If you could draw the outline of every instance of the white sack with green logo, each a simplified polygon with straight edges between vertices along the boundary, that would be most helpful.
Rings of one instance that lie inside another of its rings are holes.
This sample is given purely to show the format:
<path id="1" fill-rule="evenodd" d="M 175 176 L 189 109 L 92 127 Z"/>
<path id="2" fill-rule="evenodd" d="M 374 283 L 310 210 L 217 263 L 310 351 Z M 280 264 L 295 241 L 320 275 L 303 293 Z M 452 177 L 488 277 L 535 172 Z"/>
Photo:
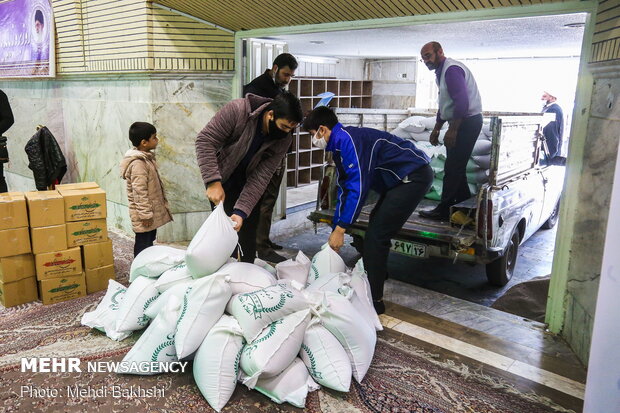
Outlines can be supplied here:
<path id="1" fill-rule="evenodd" d="M 311 377 L 319 384 L 337 391 L 348 392 L 350 387 L 352 371 L 351 362 L 346 352 L 340 343 L 331 332 L 321 325 L 318 318 L 313 318 L 310 322 L 305 334 L 301 350 L 299 354 L 305 365 Z"/>
<path id="2" fill-rule="evenodd" d="M 155 284 L 155 288 L 161 293 L 165 292 L 168 289 L 179 283 L 185 283 L 193 280 L 185 262 L 181 262 L 181 263 L 166 271 L 158 278 Z"/>
<path id="3" fill-rule="evenodd" d="M 135 364 L 139 365 L 152 362 L 169 362 L 178 361 L 176 354 L 174 336 L 177 318 L 180 306 L 180 302 L 173 296 L 164 309 L 155 319 L 142 335 L 123 359 L 123 363 L 127 365 Z M 145 375 L 152 375 L 161 373 L 155 368 L 151 368 L 146 371 L 136 371 L 132 370 L 118 371 L 119 373 L 123 373 Z"/>
<path id="4" fill-rule="evenodd" d="M 287 285 L 281 284 L 276 284 L 251 293 L 241 294 L 234 296 L 229 305 L 230 312 L 238 321 L 242 329 L 245 338 L 248 343 L 252 342 L 261 332 L 264 328 L 275 321 L 279 320 L 288 315 L 304 309 L 310 308 L 308 303 L 300 291 Z"/>
<path id="5" fill-rule="evenodd" d="M 199 347 L 210 330 L 224 313 L 225 307 L 231 296 L 231 290 L 225 274 L 219 273 L 195 281 L 186 291 L 177 323 L 175 340 L 177 356 L 182 359 L 194 353 Z"/>
<path id="6" fill-rule="evenodd" d="M 280 404 L 287 402 L 296 407 L 305 408 L 305 404 L 308 392 L 317 390 L 321 387 L 311 379 L 304 365 L 300 358 L 296 358 L 282 373 L 274 377 L 268 378 L 260 378 L 257 383 L 255 389 L 268 397 L 273 401 Z"/>
<path id="7" fill-rule="evenodd" d="M 185 252 L 184 250 L 166 246 L 157 245 L 146 248 L 137 255 L 132 262 L 130 269 L 130 276 L 129 281 L 132 282 L 140 276 L 153 278 L 157 278 L 166 271 L 184 261 L 185 257 Z"/>
<path id="8" fill-rule="evenodd" d="M 139 276 L 130 284 L 120 305 L 118 310 L 115 328 L 118 331 L 128 331 L 139 330 L 145 327 L 150 320 L 144 313 L 146 309 L 151 303 L 157 299 L 159 293 L 154 286 L 156 279 L 143 276 Z"/>
<path id="9" fill-rule="evenodd" d="M 242 352 L 240 362 L 241 368 L 248 377 L 242 382 L 249 388 L 254 388 L 259 377 L 264 378 L 276 376 L 289 366 L 299 353 L 306 329 L 310 320 L 310 310 L 306 309 L 287 316 L 272 323 L 261 332 L 255 340 L 246 344 Z"/>
<path id="10" fill-rule="evenodd" d="M 238 323 L 233 317 L 224 314 L 220 319 L 211 329 L 197 351 L 193 363 L 193 375 L 199 389 L 211 407 L 218 412 L 227 404 L 235 389 L 238 377 L 239 361 L 242 349 L 245 342 Z"/>
<path id="11" fill-rule="evenodd" d="M 275 284 L 276 280 L 275 276 L 265 269 L 255 264 L 240 262 L 235 262 L 233 263 L 227 263 L 218 270 L 218 273 L 225 273 L 229 276 L 228 281 L 233 295 L 253 292 Z"/>
<path id="12" fill-rule="evenodd" d="M 187 281 L 173 286 L 167 290 L 157 297 L 157 299 L 148 306 L 143 314 L 153 320 L 165 307 L 170 298 L 174 296 L 181 302 L 186 291 L 189 286 L 191 286 L 193 280 L 194 279 L 190 278 L 191 281 Z"/>
<path id="13" fill-rule="evenodd" d="M 313 256 L 306 286 L 310 284 L 324 274 L 344 272 L 346 271 L 346 266 L 342 258 L 326 243 L 322 246 L 320 251 Z"/>
<path id="14" fill-rule="evenodd" d="M 95 310 L 83 314 L 81 321 L 82 325 L 97 329 L 105 333 L 110 338 L 117 341 L 122 340 L 132 334 L 132 331 L 116 331 L 116 323 L 117 315 L 120 304 L 123 299 L 126 292 L 126 287 L 110 278 L 107 291 Z"/>

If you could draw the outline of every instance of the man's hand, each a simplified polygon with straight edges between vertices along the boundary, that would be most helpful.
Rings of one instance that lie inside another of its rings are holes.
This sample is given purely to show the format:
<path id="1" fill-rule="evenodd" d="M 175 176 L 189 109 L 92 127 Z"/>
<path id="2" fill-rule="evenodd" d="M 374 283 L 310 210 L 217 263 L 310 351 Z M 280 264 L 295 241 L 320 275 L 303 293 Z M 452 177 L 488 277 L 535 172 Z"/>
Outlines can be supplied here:
<path id="1" fill-rule="evenodd" d="M 339 226 L 337 226 L 333 231 L 330 236 L 328 242 L 329 245 L 334 251 L 339 252 L 340 248 L 344 245 L 344 239 L 345 229 Z"/>
<path id="2" fill-rule="evenodd" d="M 209 183 L 206 193 L 207 198 L 212 202 L 217 205 L 224 201 L 225 197 L 225 193 L 223 189 L 222 185 L 220 181 Z"/>
<path id="3" fill-rule="evenodd" d="M 445 136 L 444 137 L 444 144 L 447 148 L 451 148 L 455 146 L 456 142 L 457 130 L 452 128 L 449 128 L 446 132 Z"/>
<path id="4" fill-rule="evenodd" d="M 243 218 L 240 216 L 236 214 L 233 214 L 231 217 L 232 222 L 233 220 L 233 228 L 238 232 L 241 228 L 243 224 Z"/>
<path id="5" fill-rule="evenodd" d="M 440 130 L 436 128 L 434 128 L 430 135 L 430 137 L 429 142 L 434 146 L 440 145 L 439 144 L 439 134 Z"/>
<path id="6" fill-rule="evenodd" d="M 154 219 L 152 218 L 148 219 L 142 219 L 142 225 L 147 228 L 153 225 Z"/>

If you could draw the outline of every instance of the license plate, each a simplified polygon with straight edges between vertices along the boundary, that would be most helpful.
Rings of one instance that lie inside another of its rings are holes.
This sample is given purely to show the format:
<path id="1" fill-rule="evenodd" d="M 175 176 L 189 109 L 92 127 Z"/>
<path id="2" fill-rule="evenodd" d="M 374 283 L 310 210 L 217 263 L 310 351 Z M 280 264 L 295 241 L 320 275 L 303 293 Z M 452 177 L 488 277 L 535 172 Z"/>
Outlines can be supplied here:
<path id="1" fill-rule="evenodd" d="M 417 258 L 427 258 L 427 249 L 426 245 L 422 244 L 415 243 L 397 240 L 392 240 L 391 250 L 397 253 Z"/>

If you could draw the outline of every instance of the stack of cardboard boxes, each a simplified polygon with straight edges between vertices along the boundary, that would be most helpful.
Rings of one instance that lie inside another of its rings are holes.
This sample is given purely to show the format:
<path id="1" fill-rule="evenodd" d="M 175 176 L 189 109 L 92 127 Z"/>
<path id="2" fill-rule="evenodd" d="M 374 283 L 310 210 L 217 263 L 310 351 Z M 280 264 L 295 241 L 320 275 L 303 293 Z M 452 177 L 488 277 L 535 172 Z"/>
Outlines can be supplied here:
<path id="1" fill-rule="evenodd" d="M 15 212 L 10 213 L 15 218 L 0 220 L 0 228 L 15 228 L 0 231 L 0 243 L 10 245 L 10 249 L 1 249 L 0 257 L 12 257 L 0 263 L 0 279 L 2 283 L 0 297 L 4 306 L 16 305 L 37 299 L 36 281 L 33 289 L 32 284 L 35 274 L 38 281 L 38 291 L 43 304 L 51 304 L 83 296 L 107 288 L 108 280 L 115 277 L 113 263 L 112 244 L 108 237 L 106 221 L 106 193 L 95 183 L 57 185 L 57 190 L 32 192 L 21 194 L 13 193 L 9 196 L 0 198 L 0 206 L 17 211 L 23 200 L 23 214 L 28 211 L 25 219 Z M 15 284 L 12 289 L 7 287 L 19 280 L 24 286 Z M 29 294 L 16 293 L 27 288 Z M 28 220 L 30 224 L 30 233 L 28 233 Z M 14 270 L 19 263 L 21 269 Z M 12 274 L 8 280 L 6 274 Z"/>
<path id="2" fill-rule="evenodd" d="M 33 255 L 31 251 L 30 238 L 28 232 L 28 217 L 26 207 L 26 201 L 23 193 L 2 193 L 0 197 L 0 304 L 9 307 L 36 300 L 38 297 Z"/>

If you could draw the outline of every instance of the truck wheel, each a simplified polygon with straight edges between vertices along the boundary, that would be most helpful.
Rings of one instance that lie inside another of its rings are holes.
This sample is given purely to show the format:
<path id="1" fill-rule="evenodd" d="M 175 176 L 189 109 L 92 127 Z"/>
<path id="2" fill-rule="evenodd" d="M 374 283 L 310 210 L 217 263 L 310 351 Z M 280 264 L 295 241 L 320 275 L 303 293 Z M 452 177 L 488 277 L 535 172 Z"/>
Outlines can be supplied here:
<path id="1" fill-rule="evenodd" d="M 496 260 L 486 264 L 486 273 L 488 281 L 491 285 L 501 287 L 505 286 L 509 282 L 513 275 L 518 255 L 518 250 L 520 238 L 519 237 L 518 230 L 515 228 L 508 246 L 504 255 Z"/>
<path id="2" fill-rule="evenodd" d="M 550 217 L 545 222 L 542 226 L 543 229 L 552 229 L 557 223 L 559 218 L 559 214 L 560 202 L 559 199 Z"/>
<path id="3" fill-rule="evenodd" d="M 363 250 L 364 240 L 362 236 L 358 235 L 352 235 L 353 241 L 351 244 L 356 250 L 358 253 L 363 255 Z"/>

